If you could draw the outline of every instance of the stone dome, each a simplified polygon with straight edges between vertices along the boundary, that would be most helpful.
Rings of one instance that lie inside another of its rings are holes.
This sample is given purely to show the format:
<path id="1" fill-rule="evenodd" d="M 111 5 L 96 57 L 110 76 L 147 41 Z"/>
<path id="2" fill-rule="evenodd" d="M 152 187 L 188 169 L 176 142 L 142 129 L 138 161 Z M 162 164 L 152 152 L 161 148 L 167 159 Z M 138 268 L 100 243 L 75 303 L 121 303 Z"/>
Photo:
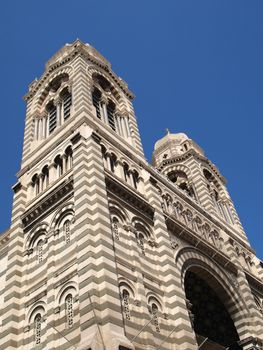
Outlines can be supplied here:
<path id="1" fill-rule="evenodd" d="M 177 133 L 175 134 L 171 133 L 168 131 L 166 135 L 155 143 L 154 150 L 158 150 L 157 149 L 162 147 L 165 143 L 172 141 L 175 143 L 181 144 L 183 142 L 188 139 L 189 139 L 187 135 L 184 133 Z"/>

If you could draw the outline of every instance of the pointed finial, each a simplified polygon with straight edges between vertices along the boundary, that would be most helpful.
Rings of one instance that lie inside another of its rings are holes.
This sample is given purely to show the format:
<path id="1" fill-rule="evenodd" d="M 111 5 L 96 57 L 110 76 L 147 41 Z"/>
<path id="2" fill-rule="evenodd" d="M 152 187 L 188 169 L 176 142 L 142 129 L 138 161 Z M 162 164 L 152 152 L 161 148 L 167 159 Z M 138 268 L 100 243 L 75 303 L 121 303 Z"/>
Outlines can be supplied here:
<path id="1" fill-rule="evenodd" d="M 167 127 L 166 130 L 167 135 L 171 134 L 170 133 L 169 129 Z"/>

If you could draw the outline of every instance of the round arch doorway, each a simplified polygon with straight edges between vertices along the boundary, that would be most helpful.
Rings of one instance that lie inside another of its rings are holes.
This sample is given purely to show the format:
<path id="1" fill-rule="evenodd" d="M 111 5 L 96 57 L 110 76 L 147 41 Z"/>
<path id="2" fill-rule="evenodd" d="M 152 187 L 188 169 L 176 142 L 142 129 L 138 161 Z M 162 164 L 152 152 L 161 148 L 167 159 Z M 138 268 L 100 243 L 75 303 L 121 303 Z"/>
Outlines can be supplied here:
<path id="1" fill-rule="evenodd" d="M 215 292 L 214 288 L 211 287 L 211 282 L 206 280 L 200 271 L 191 271 L 187 270 L 185 277 L 185 291 L 186 297 L 189 303 L 189 312 L 191 315 L 192 322 L 198 344 L 200 350 L 221 350 L 225 349 L 232 350 L 238 350 L 243 349 L 238 345 L 239 337 L 232 319 L 220 298 L 220 295 Z"/>

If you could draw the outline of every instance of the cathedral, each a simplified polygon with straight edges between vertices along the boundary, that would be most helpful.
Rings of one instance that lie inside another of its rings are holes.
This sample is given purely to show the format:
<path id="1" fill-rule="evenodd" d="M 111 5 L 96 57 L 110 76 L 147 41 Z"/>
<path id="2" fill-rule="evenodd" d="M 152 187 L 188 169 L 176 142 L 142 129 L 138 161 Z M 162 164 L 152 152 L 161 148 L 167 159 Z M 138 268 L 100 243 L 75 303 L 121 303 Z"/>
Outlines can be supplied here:
<path id="1" fill-rule="evenodd" d="M 215 165 L 207 158 L 202 148 L 184 133 L 169 133 L 155 143 L 151 164 L 145 159 L 133 105 L 134 96 L 126 83 L 114 73 L 109 62 L 90 45 L 77 40 L 60 49 L 46 64 L 43 75 L 31 83 L 25 97 L 26 113 L 22 160 L 14 190 L 11 227 L 0 236 L 0 306 L 0 350 L 54 350 L 212 350 L 263 349 L 263 264 L 252 249 L 226 187 L 226 180 Z"/>

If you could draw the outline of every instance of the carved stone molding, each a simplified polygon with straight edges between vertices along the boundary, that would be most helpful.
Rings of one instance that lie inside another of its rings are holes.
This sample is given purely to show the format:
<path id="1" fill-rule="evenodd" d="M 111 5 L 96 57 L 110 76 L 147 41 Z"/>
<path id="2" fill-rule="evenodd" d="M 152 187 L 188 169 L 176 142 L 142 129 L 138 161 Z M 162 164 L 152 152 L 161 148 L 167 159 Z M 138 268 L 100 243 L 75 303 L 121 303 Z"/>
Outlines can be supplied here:
<path id="1" fill-rule="evenodd" d="M 254 264 L 252 254 L 244 247 L 240 244 L 235 241 L 236 240 L 230 239 L 229 240 L 229 241 L 237 255 L 238 258 L 242 256 L 248 265 L 252 266 Z"/>
<path id="2" fill-rule="evenodd" d="M 30 325 L 28 325 L 24 327 L 24 333 L 26 333 L 30 331 Z"/>
<path id="3" fill-rule="evenodd" d="M 60 313 L 60 308 L 61 310 L 60 306 L 57 306 L 54 310 L 55 315 L 56 314 Z"/>
<path id="4" fill-rule="evenodd" d="M 54 236 L 55 236 L 59 235 L 60 231 L 61 230 L 57 229 L 53 231 Z"/>
<path id="5" fill-rule="evenodd" d="M 32 254 L 33 252 L 33 248 L 31 248 L 27 249 L 24 253 L 24 256 L 28 256 Z"/>
<path id="6" fill-rule="evenodd" d="M 25 227 L 27 227 L 30 225 L 44 213 L 51 209 L 55 205 L 61 201 L 64 197 L 73 191 L 73 181 L 72 177 L 71 177 L 61 183 L 48 194 L 38 202 L 22 216 L 22 221 Z"/>
<path id="7" fill-rule="evenodd" d="M 166 320 L 168 320 L 168 314 L 167 313 L 163 313 L 163 318 Z"/>
<path id="8" fill-rule="evenodd" d="M 46 293 L 48 292 L 44 291 L 40 293 L 25 304 L 26 308 L 27 307 L 31 305 L 42 298 L 48 294 Z"/>
<path id="9" fill-rule="evenodd" d="M 171 246 L 173 250 L 174 248 L 174 250 L 178 248 L 179 248 L 179 242 L 174 239 L 171 240 Z"/>
<path id="10" fill-rule="evenodd" d="M 26 296 L 28 296 L 36 291 L 42 287 L 46 285 L 47 281 L 46 278 L 45 280 L 41 282 L 34 286 L 25 293 Z"/>
<path id="11" fill-rule="evenodd" d="M 142 306 L 141 305 L 141 301 L 136 299 L 135 301 L 134 299 L 134 304 L 138 307 Z"/>
<path id="12" fill-rule="evenodd" d="M 238 282 L 237 277 L 234 273 L 230 272 L 228 273 L 229 275 L 229 279 L 231 284 L 234 288 L 238 288 L 239 287 L 239 283 Z"/>
<path id="13" fill-rule="evenodd" d="M 158 247 L 158 243 L 154 240 L 153 239 L 149 239 L 148 242 L 148 244 L 152 247 Z"/>
<path id="14" fill-rule="evenodd" d="M 122 182 L 120 179 L 115 178 L 115 176 L 111 174 L 111 175 L 107 173 L 106 180 L 107 190 L 111 191 L 113 193 L 123 200 L 129 205 L 135 208 L 139 211 L 144 213 L 144 215 L 145 215 L 152 220 L 154 214 L 154 210 L 150 204 L 133 188 L 129 188 L 127 184 Z"/>
<path id="15" fill-rule="evenodd" d="M 131 232 L 135 234 L 137 233 L 137 230 L 130 224 L 126 224 L 128 225 L 123 225 L 124 230 L 128 231 L 126 232 Z"/>

